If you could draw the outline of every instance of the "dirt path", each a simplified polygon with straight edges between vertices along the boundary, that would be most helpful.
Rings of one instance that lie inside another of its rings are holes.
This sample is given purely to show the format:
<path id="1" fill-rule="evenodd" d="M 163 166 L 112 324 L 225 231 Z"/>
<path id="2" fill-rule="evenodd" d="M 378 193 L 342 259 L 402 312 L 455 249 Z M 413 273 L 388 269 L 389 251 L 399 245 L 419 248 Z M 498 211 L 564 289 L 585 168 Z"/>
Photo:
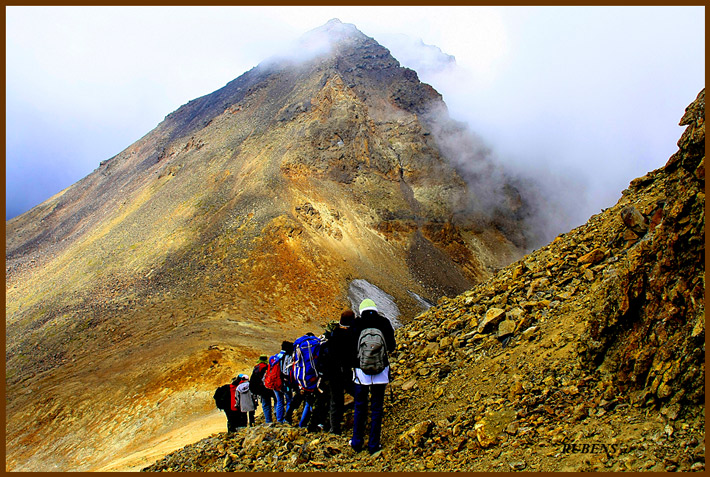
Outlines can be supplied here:
<path id="1" fill-rule="evenodd" d="M 143 449 L 125 456 L 115 456 L 114 460 L 107 464 L 90 469 L 90 471 L 103 472 L 136 472 L 160 459 L 169 453 L 209 436 L 214 433 L 226 430 L 226 419 L 223 412 L 215 410 L 209 414 L 197 417 L 181 428 L 171 431 L 150 441 Z"/>

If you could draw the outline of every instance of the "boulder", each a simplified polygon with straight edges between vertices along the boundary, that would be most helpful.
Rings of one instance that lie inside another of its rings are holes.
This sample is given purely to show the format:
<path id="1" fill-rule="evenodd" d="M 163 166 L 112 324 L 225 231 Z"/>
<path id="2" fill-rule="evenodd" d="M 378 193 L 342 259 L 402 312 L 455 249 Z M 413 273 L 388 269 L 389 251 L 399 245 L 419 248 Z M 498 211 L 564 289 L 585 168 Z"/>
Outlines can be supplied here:
<path id="1" fill-rule="evenodd" d="M 452 337 L 446 336 L 439 341 L 439 348 L 443 350 L 448 349 L 452 345 L 454 340 Z"/>
<path id="2" fill-rule="evenodd" d="M 475 425 L 474 428 L 477 440 L 483 448 L 489 447 L 495 443 L 498 437 L 516 417 L 515 410 L 505 409 L 500 411 L 492 411 L 487 413 L 482 420 Z"/>
<path id="3" fill-rule="evenodd" d="M 524 313 L 524 311 L 520 308 L 516 307 L 506 312 L 506 317 L 508 320 L 512 320 L 516 322 L 520 321 Z"/>
<path id="4" fill-rule="evenodd" d="M 512 320 L 503 320 L 498 326 L 498 330 L 497 337 L 500 339 L 513 335 L 515 331 L 516 327 L 516 322 Z"/>
<path id="5" fill-rule="evenodd" d="M 597 248 L 577 259 L 579 264 L 588 264 L 592 265 L 600 262 L 604 259 L 605 255 L 604 250 Z"/>
<path id="6" fill-rule="evenodd" d="M 263 442 L 265 437 L 263 431 L 262 427 L 252 427 L 246 432 L 242 446 L 245 449 L 257 446 Z"/>
<path id="7" fill-rule="evenodd" d="M 415 425 L 407 431 L 400 435 L 399 442 L 406 447 L 418 447 L 421 443 L 425 435 L 429 432 L 433 425 L 432 420 L 426 420 Z"/>
<path id="8" fill-rule="evenodd" d="M 439 343 L 435 342 L 431 342 L 426 345 L 426 346 L 422 352 L 421 356 L 424 358 L 428 358 L 434 356 L 439 350 Z"/>
<path id="9" fill-rule="evenodd" d="M 488 333 L 495 329 L 498 324 L 505 319 L 505 311 L 502 309 L 493 307 L 489 309 L 486 314 L 482 322 L 478 326 L 478 333 Z"/>
<path id="10" fill-rule="evenodd" d="M 644 235 L 648 229 L 648 223 L 645 217 L 633 206 L 630 205 L 623 208 L 620 213 L 624 225 L 640 237 Z"/>

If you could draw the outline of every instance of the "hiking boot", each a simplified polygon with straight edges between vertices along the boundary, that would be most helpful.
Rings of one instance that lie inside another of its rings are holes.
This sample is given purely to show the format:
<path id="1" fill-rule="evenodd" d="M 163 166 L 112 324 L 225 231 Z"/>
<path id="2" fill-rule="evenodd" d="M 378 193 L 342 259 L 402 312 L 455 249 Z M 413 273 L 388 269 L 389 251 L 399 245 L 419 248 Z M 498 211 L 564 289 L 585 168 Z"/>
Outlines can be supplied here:
<path id="1" fill-rule="evenodd" d="M 364 450 L 362 446 L 353 446 L 352 441 L 353 440 L 349 440 L 348 443 L 351 447 L 356 453 L 362 452 Z"/>
<path id="2" fill-rule="evenodd" d="M 373 455 L 382 450 L 382 446 L 381 445 L 374 448 L 368 448 L 368 451 L 370 455 Z"/>

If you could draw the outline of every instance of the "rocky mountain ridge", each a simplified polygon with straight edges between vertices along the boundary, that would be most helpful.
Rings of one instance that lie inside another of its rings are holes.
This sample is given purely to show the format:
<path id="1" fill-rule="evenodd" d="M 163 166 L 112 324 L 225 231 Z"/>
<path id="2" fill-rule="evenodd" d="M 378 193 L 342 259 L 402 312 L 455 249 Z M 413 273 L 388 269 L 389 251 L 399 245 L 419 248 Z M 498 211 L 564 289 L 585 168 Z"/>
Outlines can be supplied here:
<path id="1" fill-rule="evenodd" d="M 705 142 L 704 89 L 687 109 L 680 123 L 687 126 L 678 143 L 679 151 L 661 168 L 633 181 L 617 203 L 576 228 L 498 272 L 492 278 L 453 298 L 441 298 L 438 304 L 396 331 L 398 346 L 392 360 L 395 379 L 387 389 L 382 451 L 372 456 L 352 452 L 345 437 L 306 433 L 304 429 L 259 427 L 240 430 L 230 436 L 221 432 L 169 455 L 143 470 L 150 471 L 522 471 L 703 471 L 705 467 L 705 353 L 704 280 Z"/>
<path id="2" fill-rule="evenodd" d="M 334 20 L 305 37 L 307 58 L 279 57 L 262 63 L 214 93 L 193 100 L 169 115 L 152 131 L 114 157 L 104 161 L 90 175 L 30 211 L 6 223 L 6 386 L 8 470 L 97 470 L 159 437 L 180 430 L 191 416 L 210 417 L 209 398 L 215 386 L 231 378 L 235 368 L 248 372 L 255 358 L 288 337 L 295 337 L 337 316 L 349 303 L 349 286 L 362 279 L 396 300 L 404 323 L 421 311 L 421 301 L 458 294 L 522 255 L 525 239 L 512 225 L 526 219 L 528 211 L 513 182 L 503 178 L 493 206 L 480 208 L 479 191 L 469 187 L 442 145 L 447 138 L 465 139 L 465 130 L 448 118 L 441 96 L 393 58 L 386 49 L 351 26 Z M 484 155 L 471 157 L 483 170 L 498 170 Z"/>

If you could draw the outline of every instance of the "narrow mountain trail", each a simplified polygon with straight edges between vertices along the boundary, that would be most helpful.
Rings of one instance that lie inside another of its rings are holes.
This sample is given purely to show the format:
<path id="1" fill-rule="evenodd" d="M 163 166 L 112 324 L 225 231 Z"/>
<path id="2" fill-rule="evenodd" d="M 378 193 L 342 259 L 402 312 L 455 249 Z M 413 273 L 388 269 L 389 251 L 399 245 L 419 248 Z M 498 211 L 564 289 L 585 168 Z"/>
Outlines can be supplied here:
<path id="1" fill-rule="evenodd" d="M 170 455 L 143 470 L 152 471 L 422 471 L 705 471 L 705 449 L 704 178 L 704 89 L 687 109 L 680 123 L 687 126 L 678 143 L 680 149 L 664 167 L 632 181 L 617 204 L 590 218 L 588 222 L 498 272 L 495 276 L 454 298 L 440 298 L 439 303 L 396 331 L 397 349 L 391 356 L 393 379 L 387 390 L 382 438 L 384 449 L 373 456 L 352 451 L 346 440 L 353 416 L 348 413 L 344 436 L 306 433 L 305 429 L 261 426 L 240 430 L 232 435 L 217 433 Z"/>

